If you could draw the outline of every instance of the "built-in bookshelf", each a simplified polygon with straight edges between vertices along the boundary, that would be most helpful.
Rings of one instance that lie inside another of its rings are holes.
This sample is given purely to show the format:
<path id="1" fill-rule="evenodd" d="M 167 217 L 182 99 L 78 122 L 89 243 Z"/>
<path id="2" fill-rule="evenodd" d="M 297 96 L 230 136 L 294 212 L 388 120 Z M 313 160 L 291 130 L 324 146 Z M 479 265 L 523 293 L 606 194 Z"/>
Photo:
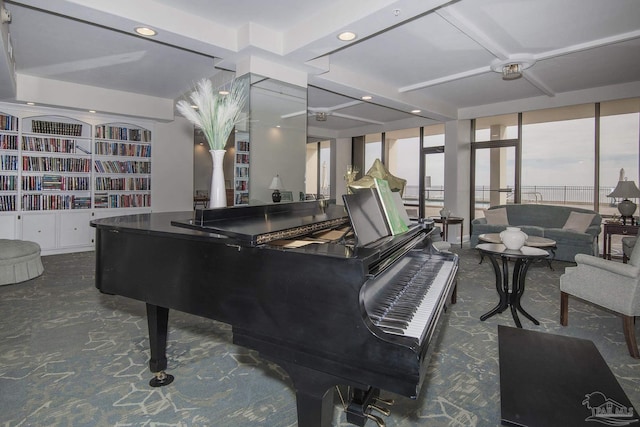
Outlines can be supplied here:
<path id="1" fill-rule="evenodd" d="M 0 212 L 17 211 L 18 169 L 18 140 L 19 122 L 18 117 L 0 112 Z"/>
<path id="2" fill-rule="evenodd" d="M 65 210 L 70 209 L 91 209 L 91 125 L 68 117 L 48 116 L 22 118 L 22 129 L 20 141 L 21 199 L 21 211 Z"/>
<path id="3" fill-rule="evenodd" d="M 151 207 L 151 151 L 152 135 L 150 130 L 128 124 L 111 123 L 95 126 L 94 165 L 94 208 L 116 208 Z"/>
<path id="4" fill-rule="evenodd" d="M 235 159 L 234 182 L 234 205 L 249 205 L 249 183 L 250 161 L 250 148 L 249 133 L 245 132 L 235 132 Z"/>
<path id="5" fill-rule="evenodd" d="M 29 240 L 39 243 L 43 254 L 50 254 L 83 251 L 93 249 L 95 231 L 90 225 L 91 220 L 108 216 L 147 212 L 151 211 L 151 122 L 143 121 L 139 125 L 122 124 L 117 117 L 96 115 L 74 111 L 0 103 L 0 238 Z"/>

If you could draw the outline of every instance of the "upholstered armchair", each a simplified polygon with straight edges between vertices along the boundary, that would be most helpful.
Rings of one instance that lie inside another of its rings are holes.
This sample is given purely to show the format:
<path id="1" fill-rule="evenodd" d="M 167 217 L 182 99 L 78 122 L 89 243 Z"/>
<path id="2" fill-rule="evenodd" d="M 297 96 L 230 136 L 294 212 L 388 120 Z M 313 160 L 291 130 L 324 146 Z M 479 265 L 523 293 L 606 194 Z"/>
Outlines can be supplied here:
<path id="1" fill-rule="evenodd" d="M 560 323 L 565 327 L 568 322 L 568 297 L 571 295 L 586 301 L 600 306 L 622 315 L 624 335 L 630 355 L 635 358 L 640 358 L 635 333 L 635 316 L 640 316 L 640 244 L 635 246 L 629 257 L 629 263 L 625 264 L 588 255 L 582 254 L 575 255 L 576 267 L 568 267 L 560 278 L 561 306 Z"/>

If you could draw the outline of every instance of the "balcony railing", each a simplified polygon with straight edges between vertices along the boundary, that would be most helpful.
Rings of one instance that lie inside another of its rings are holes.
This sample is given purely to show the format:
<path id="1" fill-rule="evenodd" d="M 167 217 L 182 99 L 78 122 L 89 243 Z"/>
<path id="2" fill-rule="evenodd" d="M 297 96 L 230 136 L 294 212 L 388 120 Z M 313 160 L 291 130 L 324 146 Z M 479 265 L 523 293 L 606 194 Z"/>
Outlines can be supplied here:
<path id="1" fill-rule="evenodd" d="M 564 205 L 579 207 L 592 208 L 594 204 L 594 186 L 522 186 L 521 203 L 526 204 L 541 204 Z M 444 206 L 444 186 L 433 186 L 425 189 L 425 207 L 429 214 L 436 214 L 439 209 Z M 600 213 L 607 215 L 617 213 L 616 199 L 607 197 L 614 188 L 604 187 L 599 190 Z M 476 209 L 481 209 L 489 207 L 491 193 L 497 190 L 492 190 L 487 186 L 476 186 L 475 193 Z M 416 208 L 418 204 L 418 197 L 419 191 L 418 186 L 407 185 L 403 194 L 404 206 Z M 499 191 L 506 194 L 506 203 L 513 203 L 513 193 L 508 187 Z"/>

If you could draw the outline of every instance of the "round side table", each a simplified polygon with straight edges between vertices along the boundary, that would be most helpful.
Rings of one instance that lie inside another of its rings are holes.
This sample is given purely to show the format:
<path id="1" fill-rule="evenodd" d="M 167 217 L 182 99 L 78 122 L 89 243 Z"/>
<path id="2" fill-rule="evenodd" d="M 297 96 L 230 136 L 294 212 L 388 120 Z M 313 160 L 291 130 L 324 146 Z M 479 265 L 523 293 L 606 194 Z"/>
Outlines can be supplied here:
<path id="1" fill-rule="evenodd" d="M 528 246 L 524 246 L 519 250 L 512 250 L 508 249 L 502 244 L 481 243 L 475 247 L 482 254 L 488 256 L 493 266 L 496 278 L 496 289 L 499 296 L 499 302 L 492 310 L 482 315 L 479 320 L 483 321 L 491 317 L 496 314 L 501 313 L 510 307 L 513 318 L 515 323 L 518 328 L 522 328 L 517 312 L 520 312 L 535 324 L 539 326 L 539 322 L 522 308 L 520 301 L 525 289 L 525 282 L 526 274 L 530 265 L 534 260 L 548 257 L 549 253 L 545 250 Z M 508 261 L 515 261 L 511 285 L 509 283 L 509 266 Z M 501 260 L 502 270 L 500 268 L 499 260 Z"/>
<path id="2" fill-rule="evenodd" d="M 444 217 L 434 216 L 430 217 L 435 223 L 442 224 L 443 228 L 443 240 L 448 242 L 448 229 L 449 225 L 460 225 L 460 246 L 462 249 L 463 241 L 463 228 L 464 218 L 460 217 Z"/>

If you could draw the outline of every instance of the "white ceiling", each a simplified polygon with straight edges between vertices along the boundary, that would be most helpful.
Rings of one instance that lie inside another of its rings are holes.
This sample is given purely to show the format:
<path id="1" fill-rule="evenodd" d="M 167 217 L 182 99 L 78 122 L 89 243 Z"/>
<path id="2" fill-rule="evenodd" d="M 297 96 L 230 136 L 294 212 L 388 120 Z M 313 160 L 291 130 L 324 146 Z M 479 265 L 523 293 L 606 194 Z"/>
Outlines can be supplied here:
<path id="1" fill-rule="evenodd" d="M 314 132 L 335 135 L 405 126 L 419 119 L 424 124 L 459 118 L 461 110 L 524 99 L 557 99 L 567 94 L 597 90 L 598 96 L 609 93 L 640 97 L 640 1 L 636 0 L 327 0 L 320 2 L 305 0 L 55 0 L 4 1 L 13 18 L 9 26 L 17 74 L 178 100 L 198 79 L 216 74 L 218 69 L 234 70 L 248 67 L 271 77 L 303 74 L 308 82 L 309 125 Z M 490 66 L 518 59 L 532 65 L 519 80 L 505 81 Z M 159 33 L 153 40 L 132 35 L 134 27 L 142 24 L 155 28 Z M 353 43 L 340 42 L 335 35 L 346 29 L 359 34 Z M 317 111 L 329 114 L 325 123 L 313 119 Z M 374 96 L 369 102 L 360 101 L 362 95 Z M 418 116 L 409 112 L 420 108 Z"/>

